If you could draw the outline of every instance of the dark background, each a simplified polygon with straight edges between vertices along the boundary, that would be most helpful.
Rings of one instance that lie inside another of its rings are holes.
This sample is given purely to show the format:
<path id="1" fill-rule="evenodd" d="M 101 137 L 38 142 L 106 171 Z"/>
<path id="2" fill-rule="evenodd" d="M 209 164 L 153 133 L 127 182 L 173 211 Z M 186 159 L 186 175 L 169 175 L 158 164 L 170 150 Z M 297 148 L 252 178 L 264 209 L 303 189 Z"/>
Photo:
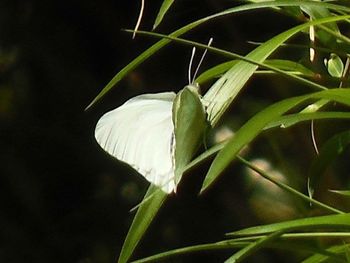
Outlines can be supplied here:
<path id="1" fill-rule="evenodd" d="M 105 112 L 119 105 L 133 95 L 148 92 L 171 90 L 177 91 L 187 84 L 187 69 L 191 48 L 175 44 L 166 47 L 133 72 L 99 103 L 87 111 L 83 110 L 118 71 L 156 40 L 146 36 L 137 36 L 135 40 L 121 28 L 133 28 L 139 11 L 139 1 L 106 0 L 102 1 L 15 1 L 1 0 L 0 5 L 0 159 L 0 203 L 0 262 L 115 262 L 133 216 L 129 210 L 141 200 L 148 184 L 144 179 L 126 165 L 112 159 L 101 150 L 94 139 L 94 127 L 98 118 Z M 207 164 L 193 172 L 194 176 L 185 179 L 176 196 L 169 199 L 137 250 L 137 256 L 141 257 L 172 248 L 220 240 L 226 232 L 259 223 L 243 199 L 247 197 L 240 175 L 241 171 L 236 164 L 205 196 L 196 196 Z M 263 41 L 286 28 L 294 22 L 268 11 L 219 19 L 185 36 L 205 44 L 210 37 L 214 37 L 214 45 L 244 54 L 254 46 L 247 44 L 246 40 Z M 231 4 L 227 1 L 208 0 L 204 1 L 177 1 L 158 31 L 167 33 L 195 19 L 220 11 Z M 231 251 L 180 258 L 171 262 L 221 262 Z M 141 28 L 150 30 L 161 1 L 146 1 L 146 8 Z M 246 100 L 253 105 L 262 105 L 270 95 L 258 90 L 252 93 L 246 92 L 245 97 L 261 95 L 257 101 Z M 224 59 L 209 54 L 202 68 L 205 69 Z M 256 262 L 271 262 L 271 253 L 260 255 Z M 262 87 L 262 82 L 253 81 L 250 85 Z M 242 105 L 235 108 L 237 113 L 245 109 Z M 249 107 L 246 116 L 255 111 Z"/>

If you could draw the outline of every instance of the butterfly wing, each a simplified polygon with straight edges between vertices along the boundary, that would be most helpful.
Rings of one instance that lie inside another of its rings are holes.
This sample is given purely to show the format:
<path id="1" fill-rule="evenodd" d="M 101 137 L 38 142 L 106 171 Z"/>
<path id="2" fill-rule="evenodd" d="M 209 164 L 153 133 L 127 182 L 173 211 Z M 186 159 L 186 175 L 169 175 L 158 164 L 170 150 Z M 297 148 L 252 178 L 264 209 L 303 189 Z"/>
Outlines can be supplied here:
<path id="1" fill-rule="evenodd" d="M 168 193 L 172 192 L 175 188 L 174 177 L 174 162 L 173 158 L 175 141 L 174 136 L 174 128 L 172 120 L 172 107 L 175 93 L 171 92 L 165 92 L 154 94 L 146 94 L 135 97 L 129 100 L 119 107 L 107 113 L 101 117 L 96 126 L 95 133 L 95 137 L 100 146 L 107 152 L 116 158 L 130 165 L 146 178 L 150 182 L 160 187 L 164 191 Z"/>

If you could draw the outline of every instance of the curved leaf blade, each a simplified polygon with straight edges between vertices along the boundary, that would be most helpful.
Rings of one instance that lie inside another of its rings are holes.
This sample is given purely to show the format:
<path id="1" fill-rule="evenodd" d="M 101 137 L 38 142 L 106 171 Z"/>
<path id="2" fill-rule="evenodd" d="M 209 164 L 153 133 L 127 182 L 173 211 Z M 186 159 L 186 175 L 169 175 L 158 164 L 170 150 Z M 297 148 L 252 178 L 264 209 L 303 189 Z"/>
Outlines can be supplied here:
<path id="1" fill-rule="evenodd" d="M 319 228 L 328 228 L 332 229 L 336 228 L 349 229 L 350 231 L 350 212 L 345 214 L 341 214 L 312 217 L 299 219 L 278 223 L 271 224 L 260 226 L 252 227 L 229 233 L 226 235 L 233 236 L 245 236 L 258 235 L 272 233 L 278 231 L 304 230 Z"/>
<path id="2" fill-rule="evenodd" d="M 141 203 L 140 207 L 139 207 L 131 225 L 128 232 L 127 236 L 125 240 L 120 254 L 118 259 L 118 263 L 126 263 L 130 258 L 137 245 L 141 239 L 160 208 L 168 195 L 164 192 L 159 190 L 159 188 L 151 184 L 145 195 L 144 200 L 147 199 L 146 201 Z"/>
<path id="3" fill-rule="evenodd" d="M 310 99 L 320 99 L 320 98 L 332 100 L 349 105 L 350 105 L 350 91 L 346 89 L 332 89 L 301 96 L 289 98 L 278 102 L 266 108 L 255 115 L 238 130 L 234 136 L 217 155 L 209 169 L 202 186 L 201 192 L 205 191 L 225 169 L 236 157 L 240 150 L 249 143 L 270 123 L 281 117 L 284 113 L 298 105 Z"/>
<path id="4" fill-rule="evenodd" d="M 240 262 L 253 253 L 264 246 L 269 242 L 279 237 L 283 234 L 283 231 L 277 231 L 275 232 L 270 234 L 266 236 L 261 238 L 258 240 L 247 246 L 235 253 L 235 254 L 225 261 L 225 263 L 236 263 Z"/>
<path id="5" fill-rule="evenodd" d="M 217 81 L 214 84 L 205 95 L 203 98 L 208 104 L 207 109 L 209 122 L 214 126 L 218 121 L 244 86 L 249 79 L 254 73 L 258 67 L 257 65 L 249 63 L 245 61 L 241 61 L 236 64 L 229 70 Z M 312 25 L 320 25 L 320 24 L 338 21 L 350 18 L 350 16 L 338 16 L 336 17 L 329 17 L 316 20 L 296 26 L 288 30 L 283 32 L 267 41 L 249 53 L 245 58 L 261 63 L 286 41 L 297 33 L 308 28 Z"/>
<path id="6" fill-rule="evenodd" d="M 269 129 L 274 127 L 278 127 L 278 126 L 282 128 L 290 127 L 297 124 L 301 122 L 312 120 L 333 119 L 346 119 L 350 118 L 350 113 L 348 112 L 323 112 L 305 113 L 299 112 L 301 113 L 291 114 L 285 115 L 272 122 L 267 125 L 264 129 Z"/>
<path id="7" fill-rule="evenodd" d="M 303 1 L 301 0 L 297 2 L 293 0 L 282 0 L 280 1 L 268 1 L 260 3 L 244 5 L 232 8 L 226 10 L 206 17 L 193 22 L 177 30 L 170 34 L 170 36 L 176 37 L 181 35 L 204 23 L 212 20 L 219 17 L 244 11 L 258 9 L 266 8 L 276 6 L 299 6 L 303 4 L 305 6 L 323 6 L 330 9 L 334 10 L 338 10 L 346 12 L 350 12 L 350 8 L 344 6 L 331 4 L 327 3 L 323 3 L 311 1 Z M 86 108 L 85 110 L 89 109 L 93 105 L 103 97 L 130 72 L 159 50 L 171 42 L 171 40 L 167 39 L 161 39 L 134 59 L 114 76 L 112 79 L 92 101 Z"/>
<path id="8" fill-rule="evenodd" d="M 153 30 L 160 24 L 164 17 L 167 12 L 171 6 L 174 2 L 174 0 L 164 0 L 157 15 L 156 19 L 153 26 Z"/>

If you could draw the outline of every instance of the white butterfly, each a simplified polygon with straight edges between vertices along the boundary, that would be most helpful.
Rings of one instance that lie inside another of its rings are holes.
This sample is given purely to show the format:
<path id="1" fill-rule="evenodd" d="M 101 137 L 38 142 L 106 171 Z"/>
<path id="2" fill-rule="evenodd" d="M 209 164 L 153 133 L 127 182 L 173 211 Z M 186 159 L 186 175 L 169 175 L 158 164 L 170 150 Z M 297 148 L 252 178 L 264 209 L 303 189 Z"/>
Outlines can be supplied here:
<path id="1" fill-rule="evenodd" d="M 95 137 L 97 141 L 104 150 L 119 160 L 129 164 L 150 182 L 159 187 L 166 193 L 170 193 L 176 190 L 176 186 L 180 178 L 175 179 L 175 161 L 176 141 L 174 128 L 173 111 L 176 111 L 176 116 L 180 116 L 177 111 L 180 103 L 179 101 L 173 110 L 174 99 L 177 98 L 175 92 L 162 92 L 164 93 L 146 94 L 137 96 L 127 101 L 119 107 L 107 113 L 100 118 L 96 126 L 95 133 Z M 181 145 L 188 148 L 189 155 L 191 155 L 196 147 L 187 147 L 189 142 L 186 139 L 181 141 Z M 189 81 L 191 84 L 190 74 L 191 66 L 195 50 L 193 48 L 189 71 Z M 201 125 L 197 126 L 186 123 L 184 126 L 199 129 Z M 195 76 L 206 52 L 205 50 L 194 75 Z M 192 91 L 198 87 L 190 85 L 189 89 Z M 181 155 L 182 166 L 184 161 L 189 161 Z M 180 121 L 176 120 L 177 126 Z M 208 44 L 211 45 L 212 38 Z M 186 136 L 186 138 L 191 138 L 191 136 Z M 193 130 L 187 131 L 193 133 Z M 204 112 L 204 108 L 200 109 Z"/>
<path id="2" fill-rule="evenodd" d="M 139 95 L 129 100 L 119 107 L 107 113 L 101 117 L 96 126 L 95 133 L 95 137 L 97 141 L 104 150 L 116 158 L 129 164 L 150 182 L 158 186 L 167 193 L 171 193 L 175 188 L 174 173 L 175 169 L 174 154 L 175 145 L 174 128 L 172 117 L 172 107 L 176 94 L 173 92 L 165 92 L 163 93 Z"/>

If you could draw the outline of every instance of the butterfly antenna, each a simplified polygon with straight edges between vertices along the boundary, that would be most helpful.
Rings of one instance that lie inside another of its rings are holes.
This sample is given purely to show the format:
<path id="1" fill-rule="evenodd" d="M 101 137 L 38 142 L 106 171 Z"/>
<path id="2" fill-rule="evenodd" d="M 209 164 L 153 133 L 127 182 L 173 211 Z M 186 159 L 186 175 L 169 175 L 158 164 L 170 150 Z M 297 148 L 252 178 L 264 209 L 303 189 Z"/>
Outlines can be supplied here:
<path id="1" fill-rule="evenodd" d="M 196 52 L 196 48 L 194 47 L 193 47 L 191 56 L 189 65 L 188 70 L 188 78 L 189 84 L 192 84 L 191 76 L 192 66 L 194 58 L 195 52 Z"/>
<path id="2" fill-rule="evenodd" d="M 207 47 L 204 51 L 200 60 L 193 76 L 193 81 L 195 80 L 198 73 L 199 69 L 201 65 L 208 50 Z M 214 38 L 210 38 L 207 45 L 209 47 L 211 46 L 213 39 Z M 191 81 L 190 84 L 193 84 Z"/>

